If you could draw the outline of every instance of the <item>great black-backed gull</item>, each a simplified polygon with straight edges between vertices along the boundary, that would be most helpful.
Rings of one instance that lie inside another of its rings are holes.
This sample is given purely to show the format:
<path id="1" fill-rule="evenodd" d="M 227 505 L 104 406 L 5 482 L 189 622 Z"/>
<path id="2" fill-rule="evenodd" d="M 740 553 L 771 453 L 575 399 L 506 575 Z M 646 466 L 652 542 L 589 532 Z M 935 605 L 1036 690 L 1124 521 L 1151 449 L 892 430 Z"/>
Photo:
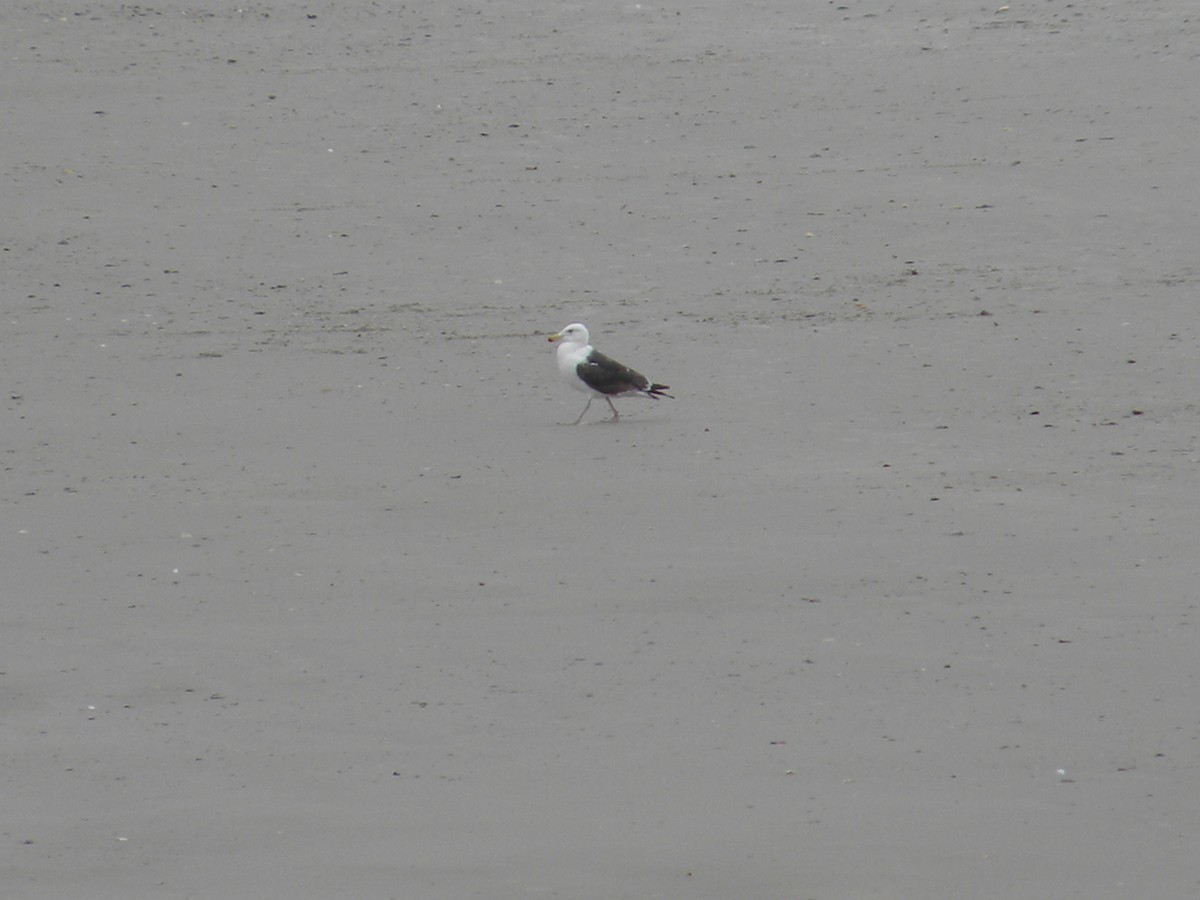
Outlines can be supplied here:
<path id="1" fill-rule="evenodd" d="M 571 386 L 589 395 L 587 405 L 573 424 L 580 424 L 594 398 L 603 397 L 612 409 L 613 415 L 611 421 L 616 422 L 620 417 L 610 398 L 623 395 L 638 395 L 656 399 L 664 396 L 670 398 L 668 385 L 652 383 L 645 376 L 597 351 L 591 346 L 588 329 L 581 323 L 573 323 L 547 338 L 551 342 L 558 342 L 557 361 L 559 371 Z"/>

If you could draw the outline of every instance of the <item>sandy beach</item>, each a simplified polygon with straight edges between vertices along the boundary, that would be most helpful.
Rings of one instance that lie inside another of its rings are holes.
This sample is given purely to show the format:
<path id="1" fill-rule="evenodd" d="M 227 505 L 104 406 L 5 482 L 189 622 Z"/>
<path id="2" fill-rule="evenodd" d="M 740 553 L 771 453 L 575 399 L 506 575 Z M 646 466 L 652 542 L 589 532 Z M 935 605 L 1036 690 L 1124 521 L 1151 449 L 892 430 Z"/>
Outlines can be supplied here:
<path id="1" fill-rule="evenodd" d="M 1194 102 L 1200 19 L 1184 0 L 1125 5 L 912 3 L 482 4 L 23 2 L 0 12 L 3 310 L 0 670 L 2 894 L 22 900 L 236 898 L 731 900 L 1186 898 L 1200 893 L 1200 652 L 1196 536 L 1200 529 L 1197 281 L 1200 187 Z M 560 381 L 547 335 L 576 320 L 587 324 L 597 347 L 671 387 L 674 401 L 621 400 L 615 425 L 601 402 L 574 428 L 583 399 Z"/>

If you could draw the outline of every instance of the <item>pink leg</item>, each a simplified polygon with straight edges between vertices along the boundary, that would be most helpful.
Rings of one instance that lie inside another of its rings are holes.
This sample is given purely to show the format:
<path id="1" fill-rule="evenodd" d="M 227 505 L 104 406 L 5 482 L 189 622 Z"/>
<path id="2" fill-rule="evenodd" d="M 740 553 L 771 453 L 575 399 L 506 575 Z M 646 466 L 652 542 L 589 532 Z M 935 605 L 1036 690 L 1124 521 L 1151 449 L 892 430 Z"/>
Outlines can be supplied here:
<path id="1" fill-rule="evenodd" d="M 593 399 L 589 397 L 588 401 L 580 415 L 575 421 L 572 425 L 577 425 L 581 422 L 589 407 L 592 400 Z"/>

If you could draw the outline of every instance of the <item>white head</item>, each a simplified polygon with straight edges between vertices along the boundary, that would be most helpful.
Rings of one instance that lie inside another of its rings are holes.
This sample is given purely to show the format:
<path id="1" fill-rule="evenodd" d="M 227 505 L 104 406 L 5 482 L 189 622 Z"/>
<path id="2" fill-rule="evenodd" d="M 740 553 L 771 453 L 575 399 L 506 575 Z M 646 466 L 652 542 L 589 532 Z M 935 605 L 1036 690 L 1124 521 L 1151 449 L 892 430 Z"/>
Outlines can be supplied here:
<path id="1" fill-rule="evenodd" d="M 582 347 L 590 344 L 590 336 L 587 328 L 582 323 L 572 323 L 564 328 L 559 332 L 548 337 L 549 342 L 561 342 L 565 345 Z"/>

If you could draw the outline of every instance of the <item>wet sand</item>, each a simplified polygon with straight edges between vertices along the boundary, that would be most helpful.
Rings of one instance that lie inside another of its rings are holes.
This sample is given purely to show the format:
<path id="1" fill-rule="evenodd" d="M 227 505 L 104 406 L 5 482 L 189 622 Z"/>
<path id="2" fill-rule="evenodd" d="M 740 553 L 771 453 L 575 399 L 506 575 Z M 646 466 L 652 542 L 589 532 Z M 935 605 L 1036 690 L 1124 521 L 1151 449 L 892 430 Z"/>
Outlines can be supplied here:
<path id="1" fill-rule="evenodd" d="M 356 0 L 335 5 L 22 4 L 0 15 L 4 93 L 3 508 L 3 884 L 15 898 L 361 897 L 366 898 L 1109 898 L 1194 896 L 1200 887 L 1195 536 L 1198 530 L 1195 79 L 1200 22 L 1180 0 L 1138 7 L 809 4 L 401 6 Z M 583 401 L 559 382 L 546 334 L 583 320 L 599 348 L 672 386 L 674 402 L 621 401 L 622 421 L 569 427 Z"/>

